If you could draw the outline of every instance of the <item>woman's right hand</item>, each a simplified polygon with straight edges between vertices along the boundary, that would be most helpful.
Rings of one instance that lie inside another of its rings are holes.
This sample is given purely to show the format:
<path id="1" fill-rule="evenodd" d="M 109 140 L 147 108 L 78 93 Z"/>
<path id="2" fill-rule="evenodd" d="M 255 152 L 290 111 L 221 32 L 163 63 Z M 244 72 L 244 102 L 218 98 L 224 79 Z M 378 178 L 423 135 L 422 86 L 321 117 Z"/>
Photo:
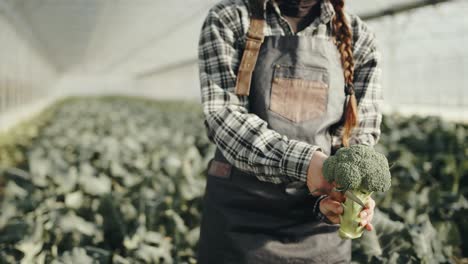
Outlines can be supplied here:
<path id="1" fill-rule="evenodd" d="M 309 191 L 313 196 L 328 195 L 330 194 L 335 186 L 334 184 L 328 182 L 324 177 L 322 173 L 323 163 L 329 156 L 318 150 L 314 152 L 314 153 L 309 164 L 307 175 L 307 181 L 306 181 Z"/>
<path id="2" fill-rule="evenodd" d="M 322 215 L 323 214 L 328 220 L 328 221 L 334 224 L 340 224 L 340 215 L 343 214 L 344 210 L 343 205 L 342 207 L 342 202 L 344 202 L 344 197 L 334 195 L 330 195 L 321 200 L 319 205 L 319 209 Z"/>
<path id="3" fill-rule="evenodd" d="M 315 151 L 313 155 L 308 168 L 307 181 L 307 185 L 310 193 L 314 196 L 326 195 L 326 198 L 320 199 L 319 210 L 322 215 L 328 219 L 328 221 L 334 224 L 338 224 L 340 221 L 339 215 L 343 214 L 343 208 L 341 203 L 345 201 L 345 197 L 343 193 L 335 191 L 333 191 L 335 184 L 327 181 L 324 177 L 322 173 L 323 163 L 329 157 L 320 151 Z"/>

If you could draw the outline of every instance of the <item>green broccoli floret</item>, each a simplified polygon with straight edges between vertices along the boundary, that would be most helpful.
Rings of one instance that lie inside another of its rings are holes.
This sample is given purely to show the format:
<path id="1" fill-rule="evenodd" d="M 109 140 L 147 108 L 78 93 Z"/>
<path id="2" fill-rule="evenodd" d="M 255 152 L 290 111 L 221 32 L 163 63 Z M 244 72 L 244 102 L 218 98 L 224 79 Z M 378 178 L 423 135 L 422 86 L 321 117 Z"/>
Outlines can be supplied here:
<path id="1" fill-rule="evenodd" d="M 391 176 L 387 158 L 382 154 L 374 150 L 374 147 L 363 145 L 351 145 L 353 146 L 340 148 L 335 154 L 326 159 L 323 165 L 323 174 L 327 181 L 336 183 L 338 189 L 350 190 L 366 204 L 373 192 L 385 192 L 391 187 Z M 343 204 L 344 212 L 340 217 L 341 220 L 339 233 L 342 238 L 354 239 L 362 235 L 364 227 L 359 226 L 360 219 L 359 214 L 362 210 L 362 206 L 347 198 Z"/>

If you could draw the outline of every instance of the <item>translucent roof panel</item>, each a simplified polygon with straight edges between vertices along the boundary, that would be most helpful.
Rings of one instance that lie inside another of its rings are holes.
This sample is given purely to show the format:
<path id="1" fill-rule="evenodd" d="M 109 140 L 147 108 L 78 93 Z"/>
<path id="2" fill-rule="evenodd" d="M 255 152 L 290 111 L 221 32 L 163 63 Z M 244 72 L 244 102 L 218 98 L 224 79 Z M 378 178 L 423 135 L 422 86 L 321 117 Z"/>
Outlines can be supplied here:
<path id="1" fill-rule="evenodd" d="M 384 68 L 383 76 L 384 92 L 387 106 L 393 110 L 408 109 L 407 111 L 431 109 L 431 113 L 444 115 L 458 119 L 462 119 L 468 117 L 468 83 L 466 75 L 468 71 L 468 52 L 464 45 L 468 39 L 468 21 L 465 17 L 468 11 L 468 1 L 453 1 L 449 3 L 421 8 L 399 15 L 386 17 L 367 22 L 376 33 L 383 54 Z"/>
<path id="2" fill-rule="evenodd" d="M 207 10 L 218 1 L 213 0 L 156 1 L 152 0 L 137 0 L 127 1 L 103 0 L 99 1 L 91 0 L 74 1 L 70 0 L 43 0 L 39 1 L 17 0 L 5 0 L 19 12 L 34 30 L 36 36 L 41 42 L 58 68 L 66 71 L 82 65 L 87 71 L 104 72 L 127 64 L 134 70 L 140 67 L 135 65 L 141 63 L 141 68 L 157 68 L 165 64 L 193 57 L 200 27 Z M 369 14 L 391 8 L 400 5 L 422 1 L 408 0 L 354 0 L 349 2 L 349 9 L 355 14 Z"/>
<path id="3" fill-rule="evenodd" d="M 425 2 L 429 2 L 422 0 L 390 0 L 392 1 L 386 0 L 349 0 L 344 2 L 346 2 L 347 7 L 351 11 L 357 14 L 362 15 L 366 15 L 380 12 L 392 9 L 396 7 L 400 7 Z"/>
<path id="4" fill-rule="evenodd" d="M 146 86 L 152 89 L 164 85 L 166 89 L 170 88 L 173 94 L 199 94 L 196 67 L 197 47 L 201 25 L 209 8 L 216 4 L 217 0 L 156 1 L 152 0 L 83 0 L 79 1 L 67 0 L 0 0 L 1 5 L 9 5 L 15 16 L 22 19 L 32 30 L 36 43 L 41 46 L 50 61 L 62 73 L 127 76 L 131 78 L 143 76 Z M 395 109 L 412 105 L 425 106 L 433 104 L 439 109 L 451 107 L 466 107 L 468 103 L 466 91 L 467 53 L 464 47 L 468 37 L 468 0 L 454 0 L 409 10 L 399 13 L 376 18 L 377 14 L 383 13 L 389 14 L 395 9 L 442 1 L 424 0 L 347 0 L 347 8 L 353 13 L 366 17 L 373 16 L 367 22 L 376 34 L 383 54 L 383 79 L 386 102 Z"/>

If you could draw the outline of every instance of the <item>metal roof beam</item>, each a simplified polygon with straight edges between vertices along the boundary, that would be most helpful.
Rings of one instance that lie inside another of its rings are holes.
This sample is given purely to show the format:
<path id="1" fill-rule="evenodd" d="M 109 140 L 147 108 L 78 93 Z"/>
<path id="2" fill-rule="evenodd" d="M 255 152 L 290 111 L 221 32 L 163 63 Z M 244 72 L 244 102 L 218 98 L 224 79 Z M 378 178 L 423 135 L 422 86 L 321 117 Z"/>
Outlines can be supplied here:
<path id="1" fill-rule="evenodd" d="M 416 9 L 432 5 L 434 5 L 447 2 L 452 2 L 456 0 L 421 0 L 423 1 L 419 1 L 397 5 L 393 7 L 366 14 L 366 13 L 360 15 L 358 16 L 364 20 L 372 20 L 381 18 L 387 16 L 391 16 L 410 11 Z"/>
<path id="2" fill-rule="evenodd" d="M 189 58 L 189 59 L 177 62 L 167 65 L 164 66 L 151 69 L 136 74 L 135 78 L 139 79 L 143 79 L 160 74 L 169 72 L 174 70 L 192 65 L 197 63 L 199 59 L 195 58 Z"/>

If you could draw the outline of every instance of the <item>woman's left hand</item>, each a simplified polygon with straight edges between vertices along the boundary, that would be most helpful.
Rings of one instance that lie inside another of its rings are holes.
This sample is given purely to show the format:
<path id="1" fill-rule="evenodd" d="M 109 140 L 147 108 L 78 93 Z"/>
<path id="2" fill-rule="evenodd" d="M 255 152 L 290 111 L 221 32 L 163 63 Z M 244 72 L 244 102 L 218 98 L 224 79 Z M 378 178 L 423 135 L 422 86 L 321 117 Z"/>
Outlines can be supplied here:
<path id="1" fill-rule="evenodd" d="M 372 198 L 373 197 L 369 197 L 368 201 L 366 204 L 366 206 L 360 213 L 361 220 L 360 225 L 363 226 L 369 231 L 373 230 L 373 226 L 371 223 L 372 219 L 374 214 L 375 202 Z"/>
<path id="2" fill-rule="evenodd" d="M 320 203 L 320 209 L 321 213 L 327 217 L 329 221 L 335 224 L 339 224 L 340 222 L 339 215 L 343 213 L 343 209 L 340 203 L 344 202 L 345 197 L 339 193 L 333 192 L 332 191 L 331 195 L 323 199 Z M 371 222 L 374 214 L 375 202 L 370 196 L 367 203 L 366 202 L 366 207 L 361 210 L 360 214 L 361 220 L 360 225 L 365 227 L 366 230 L 370 231 L 374 228 Z"/>

